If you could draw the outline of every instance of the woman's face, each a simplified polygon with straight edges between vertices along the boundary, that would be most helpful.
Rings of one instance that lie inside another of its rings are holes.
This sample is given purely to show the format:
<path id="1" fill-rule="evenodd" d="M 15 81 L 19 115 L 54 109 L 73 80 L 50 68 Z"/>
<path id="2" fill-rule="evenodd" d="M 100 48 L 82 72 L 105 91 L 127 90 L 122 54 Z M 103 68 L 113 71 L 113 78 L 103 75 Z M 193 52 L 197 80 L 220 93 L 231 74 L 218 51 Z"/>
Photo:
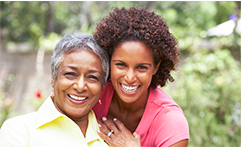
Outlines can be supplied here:
<path id="1" fill-rule="evenodd" d="M 81 51 L 77 51 L 69 54 L 67 54 L 63 57 L 63 61 L 60 64 L 58 70 L 57 78 L 52 80 L 52 85 L 54 89 L 54 96 L 53 101 L 56 107 L 59 111 L 67 116 L 73 120 L 79 120 L 88 118 L 88 113 L 98 100 L 100 96 L 102 88 L 101 86 L 102 82 L 102 67 L 101 60 L 94 54 L 82 49 Z"/>
<path id="2" fill-rule="evenodd" d="M 118 46 L 115 49 L 112 55 L 111 62 L 111 80 L 116 92 L 122 101 L 126 103 L 132 103 L 141 98 L 142 98 L 146 99 L 148 95 L 148 88 L 150 85 L 152 78 L 152 77 L 156 72 L 159 66 L 158 64 L 155 68 L 152 54 L 152 50 L 151 50 L 144 44 L 140 42 L 136 41 L 128 41 L 123 43 Z"/>

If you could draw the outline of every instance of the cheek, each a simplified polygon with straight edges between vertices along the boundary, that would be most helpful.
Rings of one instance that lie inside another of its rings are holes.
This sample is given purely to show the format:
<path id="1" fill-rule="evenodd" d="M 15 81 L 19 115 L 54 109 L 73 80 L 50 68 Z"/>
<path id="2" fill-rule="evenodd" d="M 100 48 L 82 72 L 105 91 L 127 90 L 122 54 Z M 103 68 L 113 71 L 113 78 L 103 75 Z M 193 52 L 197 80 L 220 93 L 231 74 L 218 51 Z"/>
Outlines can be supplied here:
<path id="1" fill-rule="evenodd" d="M 140 73 L 138 77 L 142 82 L 147 83 L 151 83 L 152 77 L 153 77 L 152 73 L 141 73 L 141 75 Z"/>
<path id="2" fill-rule="evenodd" d="M 116 79 L 120 77 L 125 75 L 126 71 L 125 73 L 125 70 L 123 70 L 116 68 L 112 68 L 111 71 L 110 75 L 111 73 L 111 79 Z"/>
<path id="3" fill-rule="evenodd" d="M 57 81 L 54 85 L 54 95 L 58 97 L 60 97 L 64 96 L 66 90 L 70 87 L 71 83 L 66 81 L 65 83 L 63 80 L 61 80 Z"/>
<path id="4" fill-rule="evenodd" d="M 54 86 L 54 93 L 55 97 L 53 98 L 58 98 L 56 97 L 60 98 L 61 94 L 62 96 L 63 94 L 62 90 L 63 91 L 62 85 L 58 83 L 57 82 Z"/>
<path id="5" fill-rule="evenodd" d="M 111 81 L 113 78 L 114 80 L 117 75 L 117 72 L 116 74 L 115 70 L 111 70 L 110 77 L 111 75 Z"/>
<path id="6" fill-rule="evenodd" d="M 57 89 L 64 90 L 68 88 L 73 85 L 74 82 L 70 80 L 65 79 L 61 79 L 61 77 L 58 81 L 57 85 L 56 86 Z"/>
<path id="7" fill-rule="evenodd" d="M 94 97 L 99 98 L 100 97 L 102 88 L 101 87 L 101 82 L 97 84 L 89 84 L 89 86 L 88 86 L 90 89 L 90 91 Z"/>

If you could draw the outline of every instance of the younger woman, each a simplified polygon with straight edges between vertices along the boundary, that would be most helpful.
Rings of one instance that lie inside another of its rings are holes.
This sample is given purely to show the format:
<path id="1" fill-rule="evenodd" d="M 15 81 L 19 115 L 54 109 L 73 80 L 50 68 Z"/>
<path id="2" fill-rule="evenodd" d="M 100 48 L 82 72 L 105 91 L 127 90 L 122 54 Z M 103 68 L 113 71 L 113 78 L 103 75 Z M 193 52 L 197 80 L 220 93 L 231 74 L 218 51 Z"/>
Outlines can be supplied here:
<path id="1" fill-rule="evenodd" d="M 160 88 L 166 85 L 167 81 L 173 82 L 174 80 L 170 73 L 171 71 L 175 70 L 177 65 L 179 52 L 177 46 L 177 42 L 173 35 L 169 32 L 169 29 L 162 17 L 144 8 L 131 7 L 130 9 L 121 8 L 121 9 L 116 8 L 106 17 L 97 24 L 96 31 L 94 37 L 99 45 L 108 53 L 110 61 L 110 79 L 103 90 L 99 103 L 96 104 L 93 109 L 97 117 L 104 122 L 99 122 L 100 126 L 100 130 L 99 134 L 110 146 L 140 146 L 139 140 L 141 137 L 141 146 L 144 147 L 188 146 L 189 130 L 187 121 L 180 107 Z"/>

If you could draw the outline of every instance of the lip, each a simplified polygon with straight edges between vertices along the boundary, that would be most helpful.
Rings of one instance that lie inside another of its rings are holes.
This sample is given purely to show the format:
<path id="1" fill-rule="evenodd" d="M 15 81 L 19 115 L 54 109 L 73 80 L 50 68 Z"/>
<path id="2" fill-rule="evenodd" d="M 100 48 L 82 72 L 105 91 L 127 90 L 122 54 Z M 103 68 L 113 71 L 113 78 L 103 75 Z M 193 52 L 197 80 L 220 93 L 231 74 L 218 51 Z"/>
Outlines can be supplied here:
<path id="1" fill-rule="evenodd" d="M 89 98 L 90 97 L 83 96 L 79 96 L 72 94 L 67 94 L 67 96 L 69 100 L 70 101 L 75 104 L 78 105 L 85 103 Z M 86 99 L 82 100 L 77 100 L 70 97 L 70 95 L 76 96 L 79 97 L 86 97 Z"/>
<path id="2" fill-rule="evenodd" d="M 135 86 L 131 85 L 133 86 L 127 85 L 121 83 L 119 84 L 121 91 L 122 89 L 122 92 L 126 94 L 131 95 L 135 94 L 139 91 L 140 85 L 139 86 Z M 138 88 L 134 91 L 126 91 L 123 87 L 122 85 L 130 87 L 136 87 Z"/>

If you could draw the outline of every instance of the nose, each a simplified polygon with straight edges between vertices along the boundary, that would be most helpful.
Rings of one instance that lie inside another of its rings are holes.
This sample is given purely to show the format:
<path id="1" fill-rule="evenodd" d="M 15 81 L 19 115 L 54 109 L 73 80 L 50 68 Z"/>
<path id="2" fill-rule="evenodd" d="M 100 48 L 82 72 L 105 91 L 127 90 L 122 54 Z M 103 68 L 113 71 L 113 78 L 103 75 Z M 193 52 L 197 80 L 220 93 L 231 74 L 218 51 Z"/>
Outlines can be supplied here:
<path id="1" fill-rule="evenodd" d="M 125 81 L 129 83 L 130 84 L 134 83 L 134 82 L 136 79 L 136 74 L 134 70 L 130 68 L 130 70 L 129 68 L 124 77 Z"/>
<path id="2" fill-rule="evenodd" d="M 76 81 L 74 85 L 74 88 L 79 92 L 81 92 L 85 90 L 86 85 L 85 78 L 83 77 L 81 77 L 77 80 Z"/>

